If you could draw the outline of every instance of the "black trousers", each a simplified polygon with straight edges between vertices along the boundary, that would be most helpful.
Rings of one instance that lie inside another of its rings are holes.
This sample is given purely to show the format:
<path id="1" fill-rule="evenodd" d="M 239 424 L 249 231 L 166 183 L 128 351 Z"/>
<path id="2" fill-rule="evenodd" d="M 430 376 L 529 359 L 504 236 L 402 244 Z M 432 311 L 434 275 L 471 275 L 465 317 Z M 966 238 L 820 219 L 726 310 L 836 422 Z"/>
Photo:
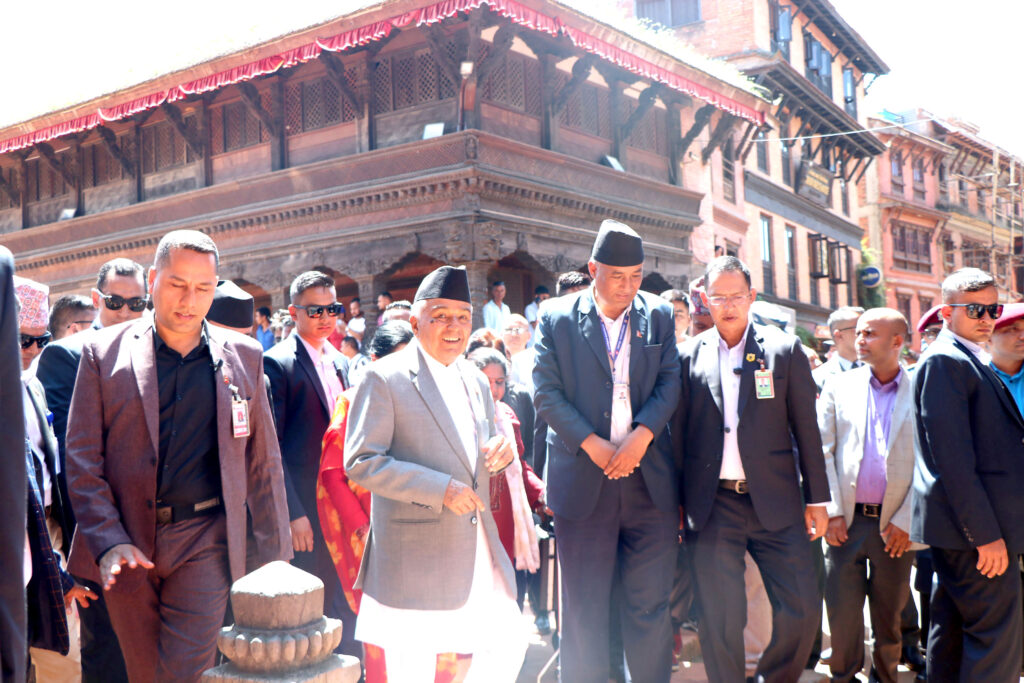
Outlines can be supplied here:
<path id="1" fill-rule="evenodd" d="M 1010 554 L 1008 570 L 1000 576 L 988 579 L 976 569 L 977 550 L 950 550 L 932 547 L 932 558 L 935 574 L 931 603 L 931 627 L 929 632 L 927 654 L 927 676 L 930 683 L 962 682 L 1015 683 L 1019 680 L 1022 651 L 1022 628 L 1021 581 L 1016 554 Z"/>
<path id="2" fill-rule="evenodd" d="M 555 526 L 562 577 L 561 649 L 560 656 L 562 683 L 589 683 L 609 681 L 610 606 L 617 567 L 619 576 L 621 635 L 631 677 L 635 683 L 666 683 L 670 680 L 672 643 L 669 605 L 677 548 L 678 511 L 664 512 L 653 505 L 640 473 L 636 472 L 625 479 L 604 480 L 594 512 L 584 520 L 571 520 L 555 515 Z"/>
<path id="3" fill-rule="evenodd" d="M 81 629 L 81 653 L 82 679 L 84 683 L 127 683 L 128 679 L 124 661 L 119 642 L 110 622 L 103 591 L 99 584 L 76 577 L 76 581 L 92 590 L 99 597 L 90 603 L 88 608 L 79 610 Z"/>
<path id="4" fill-rule="evenodd" d="M 743 683 L 745 679 L 743 631 L 746 621 L 746 601 L 744 585 L 745 553 L 748 549 L 761 572 L 772 607 L 772 638 L 758 665 L 757 680 L 769 683 L 792 683 L 798 679 L 810 654 L 821 617 L 822 598 L 815 570 L 811 546 L 802 521 L 777 531 L 768 531 L 760 523 L 748 496 L 719 489 L 708 522 L 699 532 L 692 533 L 688 539 L 692 551 L 698 599 L 701 606 L 701 619 L 698 632 L 709 679 L 717 683 Z"/>
<path id="5" fill-rule="evenodd" d="M 318 577 L 324 584 L 324 615 L 342 620 L 343 636 L 335 652 L 359 657 L 363 656 L 361 644 L 354 638 L 356 616 L 349 606 L 339 579 L 336 567 L 331 557 L 317 519 L 310 519 L 314 529 L 314 550 L 310 552 L 296 552 L 292 564 L 297 567 Z"/>
<path id="6" fill-rule="evenodd" d="M 848 539 L 842 546 L 829 546 L 825 553 L 826 582 L 825 599 L 832 640 L 830 667 L 833 682 L 850 682 L 862 667 L 864 650 L 864 600 L 868 600 L 873 637 L 872 660 L 879 679 L 885 683 L 896 683 L 901 648 L 900 615 L 910 593 L 910 575 L 915 553 L 909 551 L 898 558 L 891 558 L 885 551 L 885 543 L 879 534 L 879 519 L 856 514 L 848 530 Z"/>

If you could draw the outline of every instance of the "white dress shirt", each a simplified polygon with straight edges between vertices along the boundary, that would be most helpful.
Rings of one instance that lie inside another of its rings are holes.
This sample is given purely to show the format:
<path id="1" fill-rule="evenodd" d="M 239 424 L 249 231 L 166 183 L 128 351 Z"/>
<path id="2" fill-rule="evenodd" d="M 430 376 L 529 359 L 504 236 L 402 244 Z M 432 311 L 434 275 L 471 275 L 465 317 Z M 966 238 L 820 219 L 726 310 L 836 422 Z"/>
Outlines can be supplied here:
<path id="1" fill-rule="evenodd" d="M 949 327 L 943 326 L 939 334 L 940 337 L 944 336 L 952 340 L 953 339 L 960 341 L 982 364 L 987 365 L 991 362 L 991 356 L 982 346 L 959 335 L 952 331 Z"/>
<path id="2" fill-rule="evenodd" d="M 367 593 L 363 594 L 356 626 L 355 639 L 382 647 L 387 654 L 389 680 L 392 676 L 392 667 L 408 670 L 403 662 L 420 661 L 432 674 L 435 654 L 444 652 L 480 653 L 495 643 L 512 643 L 523 638 L 520 613 L 513 596 L 506 592 L 500 570 L 492 563 L 490 545 L 482 524 L 477 524 L 474 575 L 468 598 L 463 606 L 450 610 L 424 610 L 396 608 L 382 604 Z M 415 346 L 442 395 L 445 406 L 455 423 L 459 439 L 474 472 L 480 448 L 476 425 L 475 411 L 484 409 L 479 386 L 467 384 L 457 361 L 446 367 L 425 352 L 414 340 L 411 344 Z M 406 680 L 428 680 L 422 676 L 410 675 Z"/>
<path id="3" fill-rule="evenodd" d="M 719 479 L 740 480 L 746 479 L 742 463 L 738 442 L 738 402 L 741 376 L 733 371 L 743 366 L 743 358 L 749 326 L 738 343 L 730 349 L 716 330 L 714 334 L 718 339 L 719 368 L 721 381 L 724 436 L 722 465 Z"/>
<path id="4" fill-rule="evenodd" d="M 504 323 L 506 318 L 511 315 L 510 307 L 503 302 L 500 307 L 491 299 L 482 307 L 482 313 L 485 327 L 494 331 L 501 335 L 504 330 Z"/>
<path id="5" fill-rule="evenodd" d="M 318 350 L 299 334 L 299 339 L 305 347 L 316 369 L 329 406 L 329 413 L 333 414 L 337 400 L 341 395 L 343 390 L 333 359 L 342 354 L 325 339 Z"/>
<path id="6" fill-rule="evenodd" d="M 613 381 L 616 386 L 613 390 L 610 433 L 609 441 L 615 445 L 621 445 L 632 429 L 633 415 L 629 393 L 629 366 L 631 341 L 630 331 L 626 330 L 621 349 L 612 368 Z M 611 364 L 611 354 L 615 349 L 625 318 L 632 306 L 628 307 L 614 320 L 604 315 L 595 301 L 595 307 L 607 333 L 606 349 L 610 346 L 608 359 Z M 625 385 L 624 399 L 618 396 L 617 385 Z M 593 288 L 590 295 L 593 296 Z"/>

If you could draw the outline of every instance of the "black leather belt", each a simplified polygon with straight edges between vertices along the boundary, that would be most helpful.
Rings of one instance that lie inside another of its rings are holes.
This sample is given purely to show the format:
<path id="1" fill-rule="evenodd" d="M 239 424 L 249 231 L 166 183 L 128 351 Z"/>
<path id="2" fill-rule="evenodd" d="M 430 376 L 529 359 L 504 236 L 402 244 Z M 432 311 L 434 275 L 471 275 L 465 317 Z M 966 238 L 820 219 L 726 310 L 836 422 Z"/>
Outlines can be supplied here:
<path id="1" fill-rule="evenodd" d="M 719 487 L 733 492 L 739 494 L 747 494 L 749 489 L 746 480 L 741 480 L 719 479 Z"/>
<path id="2" fill-rule="evenodd" d="M 213 498 L 190 505 L 156 507 L 156 520 L 158 524 L 166 524 L 183 521 L 214 512 L 222 508 L 221 500 L 218 496 Z"/>
<path id="3" fill-rule="evenodd" d="M 860 514 L 866 517 L 875 518 L 880 518 L 882 504 L 873 504 L 855 503 L 855 513 Z"/>

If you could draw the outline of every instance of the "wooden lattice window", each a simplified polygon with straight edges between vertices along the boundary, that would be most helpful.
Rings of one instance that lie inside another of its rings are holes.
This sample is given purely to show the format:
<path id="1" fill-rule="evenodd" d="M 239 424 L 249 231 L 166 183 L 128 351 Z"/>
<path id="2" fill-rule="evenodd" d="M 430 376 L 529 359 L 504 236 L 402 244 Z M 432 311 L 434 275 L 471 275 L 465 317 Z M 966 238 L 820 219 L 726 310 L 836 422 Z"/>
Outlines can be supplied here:
<path id="1" fill-rule="evenodd" d="M 82 174 L 83 188 L 92 188 L 119 181 L 125 178 L 127 174 L 119 163 L 109 152 L 104 144 L 95 144 L 82 147 Z M 132 136 L 124 135 L 117 139 L 117 145 L 128 158 L 133 158 Z"/>
<path id="2" fill-rule="evenodd" d="M 505 55 L 483 80 L 482 96 L 483 100 L 517 111 L 539 116 L 541 108 L 540 97 L 540 69 L 536 61 L 517 55 Z"/>
<path id="3" fill-rule="evenodd" d="M 920 272 L 931 272 L 931 231 L 898 221 L 893 221 L 891 229 L 893 249 L 893 262 L 895 267 Z"/>
<path id="4" fill-rule="evenodd" d="M 27 161 L 26 170 L 28 182 L 28 202 L 42 201 L 66 195 L 71 189 L 59 174 L 52 170 L 46 162 L 38 158 Z M 66 165 L 70 165 L 71 161 L 70 154 L 66 151 L 57 155 L 58 159 Z"/>
<path id="5" fill-rule="evenodd" d="M 429 48 L 378 58 L 374 72 L 374 94 L 375 112 L 383 113 L 455 97 L 456 87 L 450 78 L 442 74 Z"/>
<path id="6" fill-rule="evenodd" d="M 195 157 L 187 147 L 184 140 L 170 122 L 163 121 L 158 123 L 143 127 L 141 132 L 142 142 L 142 165 L 144 174 L 157 172 L 181 166 L 195 161 Z M 195 115 L 184 118 L 186 124 L 190 129 L 194 129 L 196 125 Z"/>
<path id="7" fill-rule="evenodd" d="M 9 187 L 14 188 L 19 188 L 17 175 L 14 168 L 4 169 L 0 168 L 0 176 L 5 179 Z M 18 206 L 6 193 L 0 193 L 0 209 L 5 209 L 14 208 Z"/>

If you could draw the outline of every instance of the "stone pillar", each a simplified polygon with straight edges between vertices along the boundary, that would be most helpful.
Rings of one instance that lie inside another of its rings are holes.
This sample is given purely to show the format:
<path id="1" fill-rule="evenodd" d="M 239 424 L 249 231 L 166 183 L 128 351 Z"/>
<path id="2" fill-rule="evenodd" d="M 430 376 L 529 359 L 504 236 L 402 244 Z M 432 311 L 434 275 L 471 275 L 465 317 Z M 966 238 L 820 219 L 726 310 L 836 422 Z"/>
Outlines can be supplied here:
<path id="1" fill-rule="evenodd" d="M 488 275 L 495 263 L 488 261 L 473 261 L 457 265 L 466 266 L 473 308 L 473 330 L 483 327 L 483 317 L 482 313 L 483 307 L 489 299 L 489 283 Z"/>
<path id="2" fill-rule="evenodd" d="M 332 653 L 343 637 L 341 620 L 323 617 L 324 585 L 318 578 L 283 561 L 275 561 L 237 580 L 231 588 L 231 601 L 236 624 L 222 629 L 218 639 L 218 648 L 231 662 L 203 672 L 202 681 L 209 683 L 258 683 L 275 682 L 318 683 L 357 683 L 362 673 L 358 658 Z"/>
<path id="3" fill-rule="evenodd" d="M 366 328 L 363 341 L 368 343 L 374 332 L 378 316 L 382 313 L 377 306 L 377 295 L 382 291 L 386 290 L 386 277 L 377 273 L 372 274 L 352 276 L 358 286 L 358 294 L 366 322 Z"/>

